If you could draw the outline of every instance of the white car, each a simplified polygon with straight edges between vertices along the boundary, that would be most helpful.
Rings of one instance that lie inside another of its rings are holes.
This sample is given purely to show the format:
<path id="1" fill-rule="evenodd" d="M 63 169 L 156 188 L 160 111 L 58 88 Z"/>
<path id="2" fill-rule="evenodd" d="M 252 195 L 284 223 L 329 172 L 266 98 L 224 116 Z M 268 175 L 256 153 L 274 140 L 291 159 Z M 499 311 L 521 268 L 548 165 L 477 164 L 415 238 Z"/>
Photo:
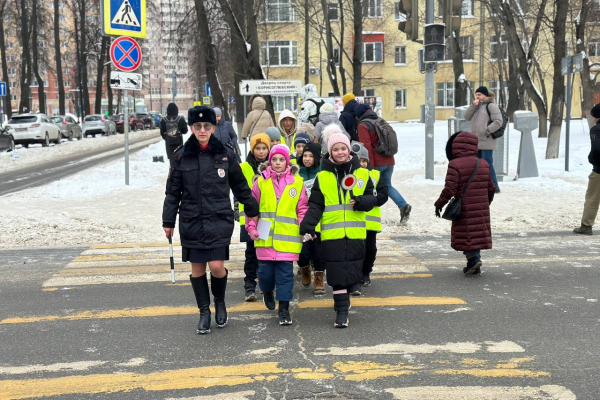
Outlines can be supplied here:
<path id="1" fill-rule="evenodd" d="M 43 147 L 48 147 L 51 142 L 55 142 L 57 145 L 61 143 L 62 136 L 58 127 L 44 114 L 22 114 L 11 117 L 5 128 L 14 138 L 15 144 L 20 144 L 26 148 L 31 144 L 37 143 L 41 143 Z"/>
<path id="2" fill-rule="evenodd" d="M 116 126 L 114 122 L 107 118 L 103 115 L 87 115 L 83 120 L 82 130 L 84 137 L 88 137 L 88 135 L 96 136 L 96 134 L 111 135 L 116 134 Z"/>

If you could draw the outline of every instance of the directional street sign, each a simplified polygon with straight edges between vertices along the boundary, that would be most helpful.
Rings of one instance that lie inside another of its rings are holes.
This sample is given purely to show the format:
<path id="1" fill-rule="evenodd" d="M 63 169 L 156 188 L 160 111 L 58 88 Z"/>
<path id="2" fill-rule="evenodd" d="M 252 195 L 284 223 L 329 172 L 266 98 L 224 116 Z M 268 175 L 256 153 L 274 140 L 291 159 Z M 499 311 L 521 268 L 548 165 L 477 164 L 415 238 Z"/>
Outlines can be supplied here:
<path id="1" fill-rule="evenodd" d="M 205 83 L 205 95 L 211 97 L 209 96 L 213 96 L 212 95 L 209 83 L 207 83 L 209 82 Z"/>
<path id="2" fill-rule="evenodd" d="M 126 36 L 138 38 L 146 38 L 146 0 L 101 0 L 103 4 L 101 5 L 102 31 L 103 35 L 122 36 Z"/>
<path id="3" fill-rule="evenodd" d="M 131 90 L 142 90 L 142 75 L 135 73 L 129 73 L 118 71 L 111 71 L 110 81 L 110 85 L 112 89 Z"/>
<path id="4" fill-rule="evenodd" d="M 0 82 L 0 96 L 6 96 L 6 83 L 4 82 Z"/>
<path id="5" fill-rule="evenodd" d="M 242 80 L 240 83 L 240 95 L 251 95 L 255 94 L 266 95 L 283 95 L 298 94 L 302 85 L 301 80 Z"/>
<path id="6" fill-rule="evenodd" d="M 116 67 L 125 72 L 130 72 L 135 70 L 140 66 L 142 59 L 142 54 L 141 49 L 137 42 L 133 39 L 128 37 L 119 37 L 113 41 L 110 51 L 111 60 Z"/>

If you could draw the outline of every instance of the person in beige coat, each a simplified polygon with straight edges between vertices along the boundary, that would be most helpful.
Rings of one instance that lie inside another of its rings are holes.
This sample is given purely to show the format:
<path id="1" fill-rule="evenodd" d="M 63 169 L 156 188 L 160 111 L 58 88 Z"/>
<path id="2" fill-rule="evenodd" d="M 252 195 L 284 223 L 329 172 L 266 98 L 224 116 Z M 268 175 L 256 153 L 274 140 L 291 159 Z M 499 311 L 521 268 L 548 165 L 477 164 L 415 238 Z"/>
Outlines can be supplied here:
<path id="1" fill-rule="evenodd" d="M 493 138 L 492 134 L 502 127 L 503 120 L 501 111 L 495 101 L 495 96 L 493 92 L 489 92 L 486 86 L 480 86 L 475 93 L 475 99 L 465 113 L 465 119 L 471 122 L 471 132 L 476 134 L 478 138 L 478 157 L 485 160 L 489 165 L 492 178 L 496 189 L 496 193 L 500 192 L 495 170 L 493 166 L 493 152 L 496 148 L 497 140 Z"/>
<path id="2" fill-rule="evenodd" d="M 245 139 L 250 138 L 255 134 L 260 133 L 264 133 L 268 127 L 272 127 L 275 126 L 274 122 L 266 108 L 266 101 L 261 97 L 256 96 L 251 99 L 250 106 L 250 111 L 243 125 L 241 138 L 242 144 Z"/>

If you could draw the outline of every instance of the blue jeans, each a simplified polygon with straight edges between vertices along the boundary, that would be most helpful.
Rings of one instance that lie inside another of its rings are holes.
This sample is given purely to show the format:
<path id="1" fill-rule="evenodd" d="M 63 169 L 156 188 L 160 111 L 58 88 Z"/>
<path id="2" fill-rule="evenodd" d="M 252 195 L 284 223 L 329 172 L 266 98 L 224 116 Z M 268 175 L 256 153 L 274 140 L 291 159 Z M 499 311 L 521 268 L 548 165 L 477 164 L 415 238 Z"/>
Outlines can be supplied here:
<path id="1" fill-rule="evenodd" d="M 388 187 L 388 195 L 397 206 L 401 209 L 405 207 L 407 203 L 400 193 L 393 187 L 391 183 L 394 167 L 394 165 L 375 167 L 376 170 L 380 172 L 381 177 L 380 177 L 383 181 Z"/>
<path id="2" fill-rule="evenodd" d="M 478 150 L 478 157 L 488 162 L 490 170 L 490 173 L 492 177 L 496 190 L 500 189 L 499 188 L 499 187 L 495 171 L 493 164 L 493 150 Z"/>
<path id="3" fill-rule="evenodd" d="M 467 258 L 468 259 L 474 256 L 480 258 L 480 250 L 477 250 L 473 251 L 464 251 L 463 253 Z"/>
<path id="4" fill-rule="evenodd" d="M 258 272 L 259 286 L 263 293 L 272 293 L 277 287 L 276 295 L 276 299 L 280 301 L 291 301 L 293 297 L 293 283 L 294 279 L 293 264 L 291 261 L 267 261 L 259 260 L 259 267 Z"/>

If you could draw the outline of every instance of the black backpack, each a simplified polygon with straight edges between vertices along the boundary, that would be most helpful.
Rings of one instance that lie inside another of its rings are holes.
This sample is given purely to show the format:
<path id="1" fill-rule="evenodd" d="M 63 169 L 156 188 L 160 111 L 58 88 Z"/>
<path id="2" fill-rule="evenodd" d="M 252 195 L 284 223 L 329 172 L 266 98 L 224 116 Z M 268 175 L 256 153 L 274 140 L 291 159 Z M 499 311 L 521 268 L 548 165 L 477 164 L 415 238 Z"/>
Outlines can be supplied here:
<path id="1" fill-rule="evenodd" d="M 382 118 L 379 117 L 375 119 L 370 119 L 366 118 L 359 121 L 362 122 L 367 122 L 373 125 L 374 129 L 378 136 L 378 143 L 375 149 L 376 152 L 385 156 L 391 156 L 395 155 L 398 151 L 398 146 L 397 135 L 393 128 Z"/>
<path id="2" fill-rule="evenodd" d="M 164 119 L 166 127 L 164 136 L 167 143 L 172 144 L 178 144 L 181 140 L 182 134 L 179 130 L 179 121 L 182 116 L 177 116 L 177 119 L 172 120 L 166 117 Z"/>
<path id="3" fill-rule="evenodd" d="M 309 101 L 313 103 L 317 106 L 317 112 L 315 115 L 311 115 L 309 116 L 309 120 L 315 127 L 319 120 L 320 110 L 321 106 L 325 104 L 325 101 L 317 101 L 313 99 L 308 99 L 304 101 Z"/>
<path id="4" fill-rule="evenodd" d="M 503 136 L 507 125 L 509 121 L 508 117 L 505 111 L 505 110 L 498 106 L 499 109 L 502 116 L 502 124 L 500 128 L 496 131 L 490 134 L 495 139 L 497 139 Z M 489 120 L 488 122 L 488 126 L 492 123 L 491 116 L 491 114 L 489 110 L 489 104 L 491 103 L 487 103 L 486 108 Z"/>

